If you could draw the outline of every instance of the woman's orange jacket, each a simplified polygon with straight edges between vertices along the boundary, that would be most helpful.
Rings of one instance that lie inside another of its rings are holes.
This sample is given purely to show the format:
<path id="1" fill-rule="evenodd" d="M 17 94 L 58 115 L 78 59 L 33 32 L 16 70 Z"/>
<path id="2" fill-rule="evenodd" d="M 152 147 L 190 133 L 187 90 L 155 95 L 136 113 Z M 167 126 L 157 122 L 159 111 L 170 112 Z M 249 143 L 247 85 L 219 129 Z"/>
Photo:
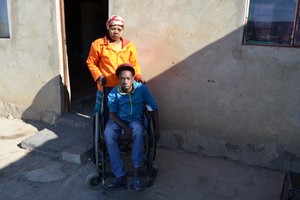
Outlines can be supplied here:
<path id="1" fill-rule="evenodd" d="M 115 73 L 116 69 L 120 64 L 127 63 L 131 64 L 135 70 L 135 80 L 139 76 L 141 76 L 141 71 L 139 63 L 137 58 L 137 54 L 135 45 L 130 41 L 123 37 L 121 38 L 122 42 L 122 48 L 118 53 L 116 50 L 109 42 L 108 38 L 105 36 L 94 41 L 91 45 L 89 55 L 86 62 L 91 73 L 93 77 L 94 81 L 97 81 L 97 88 L 101 91 L 103 90 L 98 80 L 102 74 L 107 80 L 106 87 L 112 87 L 116 86 L 119 82 L 118 78 Z"/>

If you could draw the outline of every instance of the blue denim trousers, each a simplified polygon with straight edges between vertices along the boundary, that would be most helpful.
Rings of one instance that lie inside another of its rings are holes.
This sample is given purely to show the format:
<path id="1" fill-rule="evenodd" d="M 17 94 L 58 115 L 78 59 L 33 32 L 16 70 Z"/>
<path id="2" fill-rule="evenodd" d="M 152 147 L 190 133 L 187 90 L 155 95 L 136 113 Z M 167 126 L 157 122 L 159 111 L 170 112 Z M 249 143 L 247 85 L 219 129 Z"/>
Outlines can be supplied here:
<path id="1" fill-rule="evenodd" d="M 125 176 L 126 172 L 123 161 L 121 157 L 118 141 L 118 137 L 122 133 L 121 129 L 118 124 L 111 120 L 109 120 L 106 125 L 106 127 L 104 133 L 104 138 L 107 147 L 110 160 L 111 168 L 112 173 L 117 177 Z M 143 131 L 144 129 L 143 124 L 141 120 L 137 120 L 139 121 L 133 121 L 128 123 L 128 125 L 132 130 L 132 144 L 131 157 L 134 169 L 135 168 L 137 168 L 141 166 L 143 161 L 143 141 L 144 143 L 143 135 Z"/>

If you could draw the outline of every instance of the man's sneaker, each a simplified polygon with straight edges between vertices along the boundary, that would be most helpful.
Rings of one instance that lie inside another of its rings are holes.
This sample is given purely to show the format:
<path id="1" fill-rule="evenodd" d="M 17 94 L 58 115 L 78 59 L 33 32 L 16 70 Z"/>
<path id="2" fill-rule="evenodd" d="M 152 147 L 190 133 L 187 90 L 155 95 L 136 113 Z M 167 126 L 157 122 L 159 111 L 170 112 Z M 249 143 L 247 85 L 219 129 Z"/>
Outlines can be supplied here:
<path id="1" fill-rule="evenodd" d="M 133 181 L 133 183 L 131 187 L 134 191 L 144 191 L 146 188 L 143 181 L 139 178 L 134 178 Z"/>
<path id="2" fill-rule="evenodd" d="M 110 185 L 106 185 L 105 188 L 109 190 L 126 190 L 127 188 L 127 180 L 125 176 L 121 177 L 116 178 L 114 182 L 109 184 Z"/>

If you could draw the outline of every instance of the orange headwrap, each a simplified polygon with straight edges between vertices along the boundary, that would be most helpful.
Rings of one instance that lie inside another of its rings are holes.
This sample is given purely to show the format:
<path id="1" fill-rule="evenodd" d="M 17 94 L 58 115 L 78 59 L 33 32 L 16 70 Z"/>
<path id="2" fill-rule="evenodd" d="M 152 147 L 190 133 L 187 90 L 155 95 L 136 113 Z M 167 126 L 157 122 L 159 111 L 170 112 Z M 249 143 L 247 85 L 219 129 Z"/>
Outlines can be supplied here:
<path id="1" fill-rule="evenodd" d="M 122 26 L 124 29 L 124 21 L 121 17 L 116 15 L 113 15 L 107 20 L 106 25 L 106 26 L 108 30 L 111 26 L 116 25 Z"/>

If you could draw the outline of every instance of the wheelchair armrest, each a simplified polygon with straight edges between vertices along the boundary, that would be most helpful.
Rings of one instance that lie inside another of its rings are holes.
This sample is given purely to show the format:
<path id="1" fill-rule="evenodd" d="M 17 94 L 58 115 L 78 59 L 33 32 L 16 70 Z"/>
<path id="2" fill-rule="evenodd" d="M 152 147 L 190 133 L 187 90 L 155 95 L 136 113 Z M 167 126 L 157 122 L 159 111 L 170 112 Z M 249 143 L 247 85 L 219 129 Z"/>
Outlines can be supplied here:
<path id="1" fill-rule="evenodd" d="M 153 112 L 153 110 L 151 106 L 147 104 L 145 106 L 148 112 Z"/>

